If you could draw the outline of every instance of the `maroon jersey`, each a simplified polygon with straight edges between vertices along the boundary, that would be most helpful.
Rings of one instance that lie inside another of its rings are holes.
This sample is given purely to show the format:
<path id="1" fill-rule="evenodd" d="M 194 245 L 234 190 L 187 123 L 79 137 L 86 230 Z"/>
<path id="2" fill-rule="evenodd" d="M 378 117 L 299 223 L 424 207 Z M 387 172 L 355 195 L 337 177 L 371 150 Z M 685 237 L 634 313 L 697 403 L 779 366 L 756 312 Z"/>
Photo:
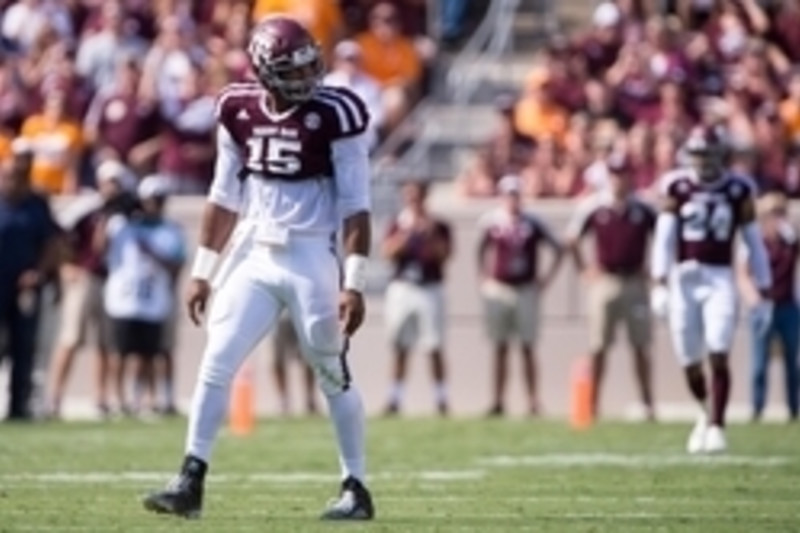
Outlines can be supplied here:
<path id="1" fill-rule="evenodd" d="M 773 281 L 769 296 L 774 301 L 779 303 L 795 301 L 796 266 L 800 252 L 800 245 L 795 229 L 786 223 L 773 238 L 765 238 L 765 244 L 769 258 Z"/>
<path id="2" fill-rule="evenodd" d="M 348 89 L 327 87 L 320 88 L 311 100 L 280 114 L 273 113 L 267 107 L 267 93 L 258 83 L 238 83 L 229 85 L 220 95 L 217 108 L 218 123 L 227 130 L 237 144 L 242 147 L 245 166 L 242 170 L 242 177 L 252 174 L 261 178 L 293 181 L 323 178 L 333 177 L 332 144 L 336 140 L 364 133 L 369 123 L 369 114 L 362 100 Z"/>
<path id="3" fill-rule="evenodd" d="M 656 215 L 650 206 L 635 198 L 629 198 L 620 205 L 615 205 L 610 197 L 605 197 L 588 202 L 580 209 L 571 223 L 568 233 L 572 239 L 591 233 L 595 236 L 595 254 L 599 265 L 605 272 L 625 276 L 637 275 L 643 272 L 648 241 L 655 225 Z"/>
<path id="4" fill-rule="evenodd" d="M 538 275 L 538 267 L 539 245 L 548 244 L 559 250 L 561 245 L 543 222 L 533 215 L 524 213 L 519 217 L 514 217 L 505 210 L 498 210 L 487 214 L 481 222 L 483 229 L 479 249 L 480 267 L 484 276 L 509 285 L 518 286 L 535 282 Z"/>
<path id="5" fill-rule="evenodd" d="M 179 104 L 175 109 L 162 108 L 162 148 L 159 155 L 158 168 L 160 173 L 176 176 L 183 180 L 193 182 L 206 189 L 212 178 L 214 161 L 214 103 L 213 98 L 202 96 Z"/>
<path id="6" fill-rule="evenodd" d="M 426 232 L 412 230 L 404 246 L 395 259 L 393 277 L 421 285 L 425 285 L 442 282 L 444 275 L 444 263 L 437 257 L 433 256 L 430 252 L 433 239 L 437 239 L 450 244 L 452 239 L 450 226 L 443 220 L 433 220 L 432 228 Z M 390 238 L 401 231 L 406 231 L 402 212 L 389 226 L 386 238 Z"/>
<path id="7" fill-rule="evenodd" d="M 155 135 L 158 128 L 158 114 L 156 106 L 144 103 L 133 94 L 128 95 L 120 92 L 116 92 L 111 94 L 98 97 L 92 105 L 86 120 L 97 128 L 97 147 L 102 148 L 111 148 L 127 164 L 130 152 L 137 144 Z"/>
<path id="8" fill-rule="evenodd" d="M 663 185 L 663 193 L 674 202 L 678 219 L 677 258 L 679 262 L 693 260 L 703 264 L 723 266 L 732 266 L 735 232 L 745 222 L 741 219 L 744 204 L 753 200 L 754 184 L 746 178 L 731 174 L 724 174 L 718 180 L 711 182 L 704 182 L 695 177 L 694 171 L 690 169 L 678 169 L 665 175 Z"/>

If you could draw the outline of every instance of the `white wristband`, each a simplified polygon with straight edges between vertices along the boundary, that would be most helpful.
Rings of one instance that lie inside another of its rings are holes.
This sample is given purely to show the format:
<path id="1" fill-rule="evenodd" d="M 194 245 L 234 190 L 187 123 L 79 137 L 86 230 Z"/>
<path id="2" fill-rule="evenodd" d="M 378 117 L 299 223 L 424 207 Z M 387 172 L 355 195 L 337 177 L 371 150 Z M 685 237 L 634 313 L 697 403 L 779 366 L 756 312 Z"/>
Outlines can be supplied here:
<path id="1" fill-rule="evenodd" d="M 367 281 L 366 273 L 368 258 L 361 255 L 348 255 L 345 260 L 344 267 L 344 289 L 351 290 L 361 293 L 365 292 Z"/>
<path id="2" fill-rule="evenodd" d="M 220 254 L 212 249 L 205 247 L 201 247 L 197 249 L 191 273 L 191 278 L 207 281 L 211 278 L 216 268 L 220 258 Z"/>

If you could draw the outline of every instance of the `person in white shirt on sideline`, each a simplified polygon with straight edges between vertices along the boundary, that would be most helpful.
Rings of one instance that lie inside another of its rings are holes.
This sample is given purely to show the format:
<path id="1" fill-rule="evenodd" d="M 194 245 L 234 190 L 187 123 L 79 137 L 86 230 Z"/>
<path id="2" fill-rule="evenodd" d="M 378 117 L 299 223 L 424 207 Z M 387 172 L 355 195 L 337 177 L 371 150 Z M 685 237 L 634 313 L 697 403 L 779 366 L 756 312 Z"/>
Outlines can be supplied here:
<path id="1" fill-rule="evenodd" d="M 104 307 L 110 319 L 112 340 L 117 355 L 112 366 L 116 384 L 119 407 L 125 413 L 135 412 L 141 406 L 131 406 L 126 387 L 134 382 L 144 383 L 153 400 L 155 393 L 154 360 L 161 348 L 163 326 L 173 310 L 173 278 L 184 262 L 185 252 L 184 236 L 180 228 L 161 217 L 161 205 L 168 192 L 166 186 L 159 178 L 149 177 L 141 182 L 138 190 L 141 206 L 128 216 L 120 214 L 112 216 L 101 226 L 97 236 L 96 245 L 106 256 L 108 276 L 104 291 Z"/>

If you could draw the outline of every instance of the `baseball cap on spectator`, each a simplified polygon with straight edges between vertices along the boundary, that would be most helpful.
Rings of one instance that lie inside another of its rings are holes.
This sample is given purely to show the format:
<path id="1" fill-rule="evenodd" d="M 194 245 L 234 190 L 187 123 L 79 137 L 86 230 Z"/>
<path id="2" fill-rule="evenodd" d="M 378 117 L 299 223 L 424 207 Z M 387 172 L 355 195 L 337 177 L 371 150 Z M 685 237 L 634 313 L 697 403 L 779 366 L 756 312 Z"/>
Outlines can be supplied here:
<path id="1" fill-rule="evenodd" d="M 514 175 L 505 175 L 499 180 L 497 188 L 500 194 L 506 195 L 519 194 L 521 193 L 522 185 L 521 180 L 518 176 Z"/>
<path id="2" fill-rule="evenodd" d="M 616 26 L 621 20 L 621 13 L 618 7 L 614 3 L 606 1 L 598 5 L 593 12 L 592 19 L 593 25 L 599 28 L 610 28 Z"/>
<path id="3" fill-rule="evenodd" d="M 143 179 L 139 185 L 137 192 L 140 199 L 145 200 L 155 198 L 165 198 L 171 193 L 171 189 L 169 183 L 159 175 L 149 175 Z"/>
<path id="4" fill-rule="evenodd" d="M 355 41 L 347 39 L 340 42 L 334 47 L 334 54 L 336 58 L 344 60 L 352 60 L 361 58 L 362 53 L 360 45 Z"/>
<path id="5" fill-rule="evenodd" d="M 134 188 L 134 179 L 128 168 L 117 160 L 109 159 L 101 163 L 98 167 L 96 173 L 96 177 L 98 184 L 110 181 L 116 181 L 122 189 L 130 190 Z"/>

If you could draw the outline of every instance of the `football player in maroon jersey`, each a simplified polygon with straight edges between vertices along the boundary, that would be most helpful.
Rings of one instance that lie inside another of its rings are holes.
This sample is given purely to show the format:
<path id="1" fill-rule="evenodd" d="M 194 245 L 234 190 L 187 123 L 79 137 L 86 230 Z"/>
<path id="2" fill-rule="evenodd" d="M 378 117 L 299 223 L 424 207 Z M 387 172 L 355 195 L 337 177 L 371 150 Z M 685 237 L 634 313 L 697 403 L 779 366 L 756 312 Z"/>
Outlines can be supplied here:
<path id="1" fill-rule="evenodd" d="M 684 149 L 689 164 L 667 173 L 662 182 L 663 207 L 657 221 L 652 253 L 651 274 L 654 284 L 651 303 L 655 314 L 668 317 L 675 352 L 684 367 L 689 390 L 701 406 L 701 414 L 687 442 L 689 453 L 723 452 L 727 447 L 724 431 L 725 415 L 731 384 L 728 356 L 736 327 L 738 302 L 734 270 L 734 236 L 739 230 L 749 250 L 750 265 L 762 299 L 753 309 L 754 320 L 766 328 L 773 310 L 767 294 L 771 284 L 771 275 L 763 239 L 755 221 L 754 186 L 749 179 L 726 171 L 724 164 L 727 149 L 718 130 L 702 127 L 692 132 Z M 709 403 L 702 361 L 707 350 L 711 369 L 711 397 Z"/>
<path id="2" fill-rule="evenodd" d="M 232 84 L 221 92 L 217 106 L 217 153 L 214 176 L 207 200 L 187 298 L 189 316 L 199 326 L 213 287 L 215 295 L 207 321 L 208 336 L 190 414 L 184 461 L 179 474 L 164 490 L 152 494 L 143 501 L 147 510 L 197 518 L 201 513 L 205 474 L 217 432 L 228 407 L 231 381 L 244 360 L 275 325 L 280 313 L 286 309 L 298 334 L 301 349 L 327 401 L 337 439 L 342 475 L 341 494 L 322 514 L 324 520 L 368 520 L 375 516 L 371 497 L 365 486 L 364 415 L 360 395 L 351 380 L 346 358 L 349 339 L 364 321 L 367 255 L 370 247 L 370 210 L 368 136 L 369 115 L 363 102 L 349 90 L 320 86 L 323 69 L 321 51 L 305 28 L 290 17 L 272 16 L 259 23 L 251 34 L 248 51 L 257 82 Z M 336 248 L 340 228 L 345 255 L 344 272 L 340 272 Z M 231 250 L 214 278 L 222 254 L 231 239 Z"/>

